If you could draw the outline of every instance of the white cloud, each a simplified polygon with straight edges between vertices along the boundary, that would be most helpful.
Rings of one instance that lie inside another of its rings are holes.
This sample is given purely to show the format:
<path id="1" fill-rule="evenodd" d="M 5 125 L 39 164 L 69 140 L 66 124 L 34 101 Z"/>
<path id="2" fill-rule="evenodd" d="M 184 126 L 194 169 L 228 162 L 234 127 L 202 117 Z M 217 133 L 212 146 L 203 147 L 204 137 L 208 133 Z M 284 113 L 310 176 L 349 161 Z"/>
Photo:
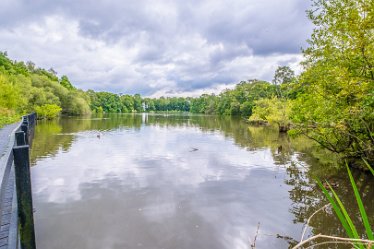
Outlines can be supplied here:
<path id="1" fill-rule="evenodd" d="M 157 96 L 161 94 L 192 95 L 208 92 L 215 92 L 240 81 L 253 78 L 271 80 L 277 65 L 289 65 L 298 71 L 298 63 L 301 59 L 299 49 L 303 44 L 310 30 L 304 12 L 307 5 L 296 0 L 278 1 L 196 1 L 189 2 L 175 1 L 146 1 L 141 3 L 116 1 L 93 3 L 87 0 L 76 1 L 70 4 L 63 0 L 52 4 L 44 0 L 40 0 L 35 6 L 19 1 L 6 2 L 0 12 L 5 18 L 0 23 L 0 50 L 7 51 L 12 59 L 35 62 L 39 66 L 47 69 L 52 67 L 61 75 L 68 75 L 72 82 L 79 88 Z"/>

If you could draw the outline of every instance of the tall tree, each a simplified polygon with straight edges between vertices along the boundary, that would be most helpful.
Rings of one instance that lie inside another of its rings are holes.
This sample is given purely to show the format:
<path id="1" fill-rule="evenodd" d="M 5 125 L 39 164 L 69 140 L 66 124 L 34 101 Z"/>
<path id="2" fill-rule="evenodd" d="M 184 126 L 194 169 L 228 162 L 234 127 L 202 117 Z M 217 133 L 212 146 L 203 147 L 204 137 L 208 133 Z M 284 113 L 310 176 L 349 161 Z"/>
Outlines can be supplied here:
<path id="1" fill-rule="evenodd" d="M 308 15 L 315 26 L 313 33 L 309 41 L 309 47 L 304 50 L 305 59 L 304 63 L 305 71 L 301 77 L 302 84 L 306 86 L 304 94 L 298 97 L 294 106 L 293 121 L 297 126 L 296 131 L 308 136 L 326 148 L 347 158 L 353 159 L 363 157 L 374 163 L 374 77 L 373 73 L 374 57 L 374 0 L 316 0 Z"/>
<path id="2" fill-rule="evenodd" d="M 60 80 L 60 84 L 64 87 L 69 90 L 71 90 L 75 89 L 73 85 L 72 85 L 70 81 L 66 75 L 63 75 Z"/>
<path id="3" fill-rule="evenodd" d="M 135 94 L 134 97 L 134 110 L 137 112 L 142 112 L 144 111 L 142 103 L 142 99 L 140 94 Z"/>
<path id="4" fill-rule="evenodd" d="M 282 90 L 282 85 L 290 84 L 295 78 L 295 74 L 293 70 L 288 66 L 280 66 L 276 69 L 272 83 L 276 86 L 277 96 L 281 98 L 285 95 Z M 283 89 L 285 88 L 284 86 Z"/>
<path id="5" fill-rule="evenodd" d="M 295 74 L 293 70 L 288 66 L 279 66 L 276 70 L 274 76 L 273 81 L 272 79 L 273 84 L 278 85 L 289 83 L 290 83 L 294 80 L 295 76 Z"/>

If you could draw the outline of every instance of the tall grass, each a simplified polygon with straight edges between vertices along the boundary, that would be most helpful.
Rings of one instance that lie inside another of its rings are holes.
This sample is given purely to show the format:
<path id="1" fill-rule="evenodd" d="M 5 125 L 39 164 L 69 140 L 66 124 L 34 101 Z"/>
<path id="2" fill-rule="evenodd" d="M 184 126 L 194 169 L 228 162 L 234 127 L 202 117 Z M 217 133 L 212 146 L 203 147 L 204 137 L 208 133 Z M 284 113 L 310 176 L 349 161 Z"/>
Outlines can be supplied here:
<path id="1" fill-rule="evenodd" d="M 360 236 L 347 211 L 344 205 L 328 181 L 326 181 L 327 189 L 321 181 L 317 179 L 317 183 L 328 200 L 338 218 L 346 232 L 349 238 L 347 238 L 318 234 L 311 237 L 303 241 L 305 230 L 303 232 L 301 240 L 298 244 L 293 247 L 293 249 L 303 248 L 313 241 L 314 242 L 321 239 L 326 241 L 314 243 L 312 246 L 314 248 L 319 245 L 336 244 L 349 244 L 353 246 L 353 248 L 363 249 L 367 248 L 369 249 L 374 248 L 374 237 L 372 227 L 370 223 L 366 212 L 360 195 L 355 181 L 349 168 L 346 162 L 346 167 L 350 181 L 354 194 L 360 213 L 361 219 L 366 232 L 367 239 L 360 237 Z M 363 159 L 365 164 L 373 175 L 374 177 L 374 171 L 372 167 L 368 162 Z M 322 209 L 316 211 L 308 220 L 307 225 L 314 214 L 324 209 L 325 205 Z"/>
<path id="2" fill-rule="evenodd" d="M 373 175 L 374 175 L 374 170 L 370 165 L 364 158 L 363 160 L 364 162 Z"/>
<path id="3" fill-rule="evenodd" d="M 340 221 L 346 232 L 349 238 L 354 239 L 363 239 L 359 235 L 356 228 L 351 219 L 339 197 L 334 190 L 330 184 L 326 181 L 327 186 L 329 187 L 330 191 L 324 186 L 320 180 L 316 180 L 319 186 L 330 203 L 335 213 Z M 362 222 L 365 228 L 366 235 L 368 239 L 374 241 L 374 237 L 372 229 L 366 212 L 359 192 L 355 181 L 349 168 L 346 162 L 346 167 L 350 181 L 359 210 Z M 368 167 L 371 173 L 374 175 L 374 171 L 372 167 L 364 160 L 365 163 Z M 364 245 L 355 242 L 354 247 L 357 248 L 364 248 Z"/>

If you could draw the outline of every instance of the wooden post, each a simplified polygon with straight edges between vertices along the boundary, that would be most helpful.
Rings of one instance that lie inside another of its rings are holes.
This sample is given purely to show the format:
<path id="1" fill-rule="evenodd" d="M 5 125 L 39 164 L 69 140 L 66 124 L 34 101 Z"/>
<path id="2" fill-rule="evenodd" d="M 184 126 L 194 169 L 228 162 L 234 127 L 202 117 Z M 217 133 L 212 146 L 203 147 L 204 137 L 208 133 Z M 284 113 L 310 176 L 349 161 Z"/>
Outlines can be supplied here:
<path id="1" fill-rule="evenodd" d="M 21 127 L 21 131 L 23 131 L 25 135 L 25 140 L 26 144 L 29 144 L 28 137 L 29 139 L 28 133 L 29 135 L 28 130 L 28 125 L 24 123 L 22 123 Z"/>
<path id="2" fill-rule="evenodd" d="M 32 113 L 30 117 L 31 117 L 32 122 L 32 126 L 34 127 L 36 122 L 36 118 L 37 118 L 35 111 L 34 113 Z"/>
<path id="3" fill-rule="evenodd" d="M 20 241 L 21 249 L 36 249 L 35 236 L 33 214 L 32 192 L 31 187 L 30 169 L 29 146 L 24 144 L 23 146 L 17 146 L 13 148 L 16 182 L 16 186 L 18 209 L 18 229 L 20 237 Z"/>
<path id="4" fill-rule="evenodd" d="M 23 131 L 19 131 L 15 133 L 16 143 L 17 146 L 26 145 L 25 134 Z"/>
<path id="5" fill-rule="evenodd" d="M 23 120 L 22 125 L 26 125 L 29 129 L 30 128 L 29 124 L 30 126 L 29 120 L 27 116 L 23 116 Z"/>

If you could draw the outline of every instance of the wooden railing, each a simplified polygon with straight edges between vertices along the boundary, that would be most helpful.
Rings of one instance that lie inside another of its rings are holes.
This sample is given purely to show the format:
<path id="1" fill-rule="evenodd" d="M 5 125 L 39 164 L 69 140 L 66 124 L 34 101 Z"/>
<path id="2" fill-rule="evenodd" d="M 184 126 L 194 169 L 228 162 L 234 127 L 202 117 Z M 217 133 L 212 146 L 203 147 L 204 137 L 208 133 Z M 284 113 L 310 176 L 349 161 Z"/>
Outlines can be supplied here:
<path id="1" fill-rule="evenodd" d="M 0 184 L 1 188 L 0 193 L 0 200 L 12 200 L 7 206 L 11 206 L 10 219 L 8 228 L 7 245 L 8 249 L 36 249 L 34 226 L 32 195 L 31 187 L 30 168 L 30 148 L 34 134 L 34 128 L 36 124 L 36 114 L 32 112 L 32 114 L 24 116 L 21 123 L 13 132 L 10 138 L 8 148 L 5 154 L 0 161 Z M 9 193 L 9 186 L 15 185 L 15 190 L 13 193 Z M 1 203 L 1 208 L 4 209 L 7 203 Z M 0 218 L 0 224 L 3 224 L 2 215 Z M 7 197 L 7 195 L 11 196 L 12 198 Z M 5 210 L 1 210 L 3 214 Z"/>

